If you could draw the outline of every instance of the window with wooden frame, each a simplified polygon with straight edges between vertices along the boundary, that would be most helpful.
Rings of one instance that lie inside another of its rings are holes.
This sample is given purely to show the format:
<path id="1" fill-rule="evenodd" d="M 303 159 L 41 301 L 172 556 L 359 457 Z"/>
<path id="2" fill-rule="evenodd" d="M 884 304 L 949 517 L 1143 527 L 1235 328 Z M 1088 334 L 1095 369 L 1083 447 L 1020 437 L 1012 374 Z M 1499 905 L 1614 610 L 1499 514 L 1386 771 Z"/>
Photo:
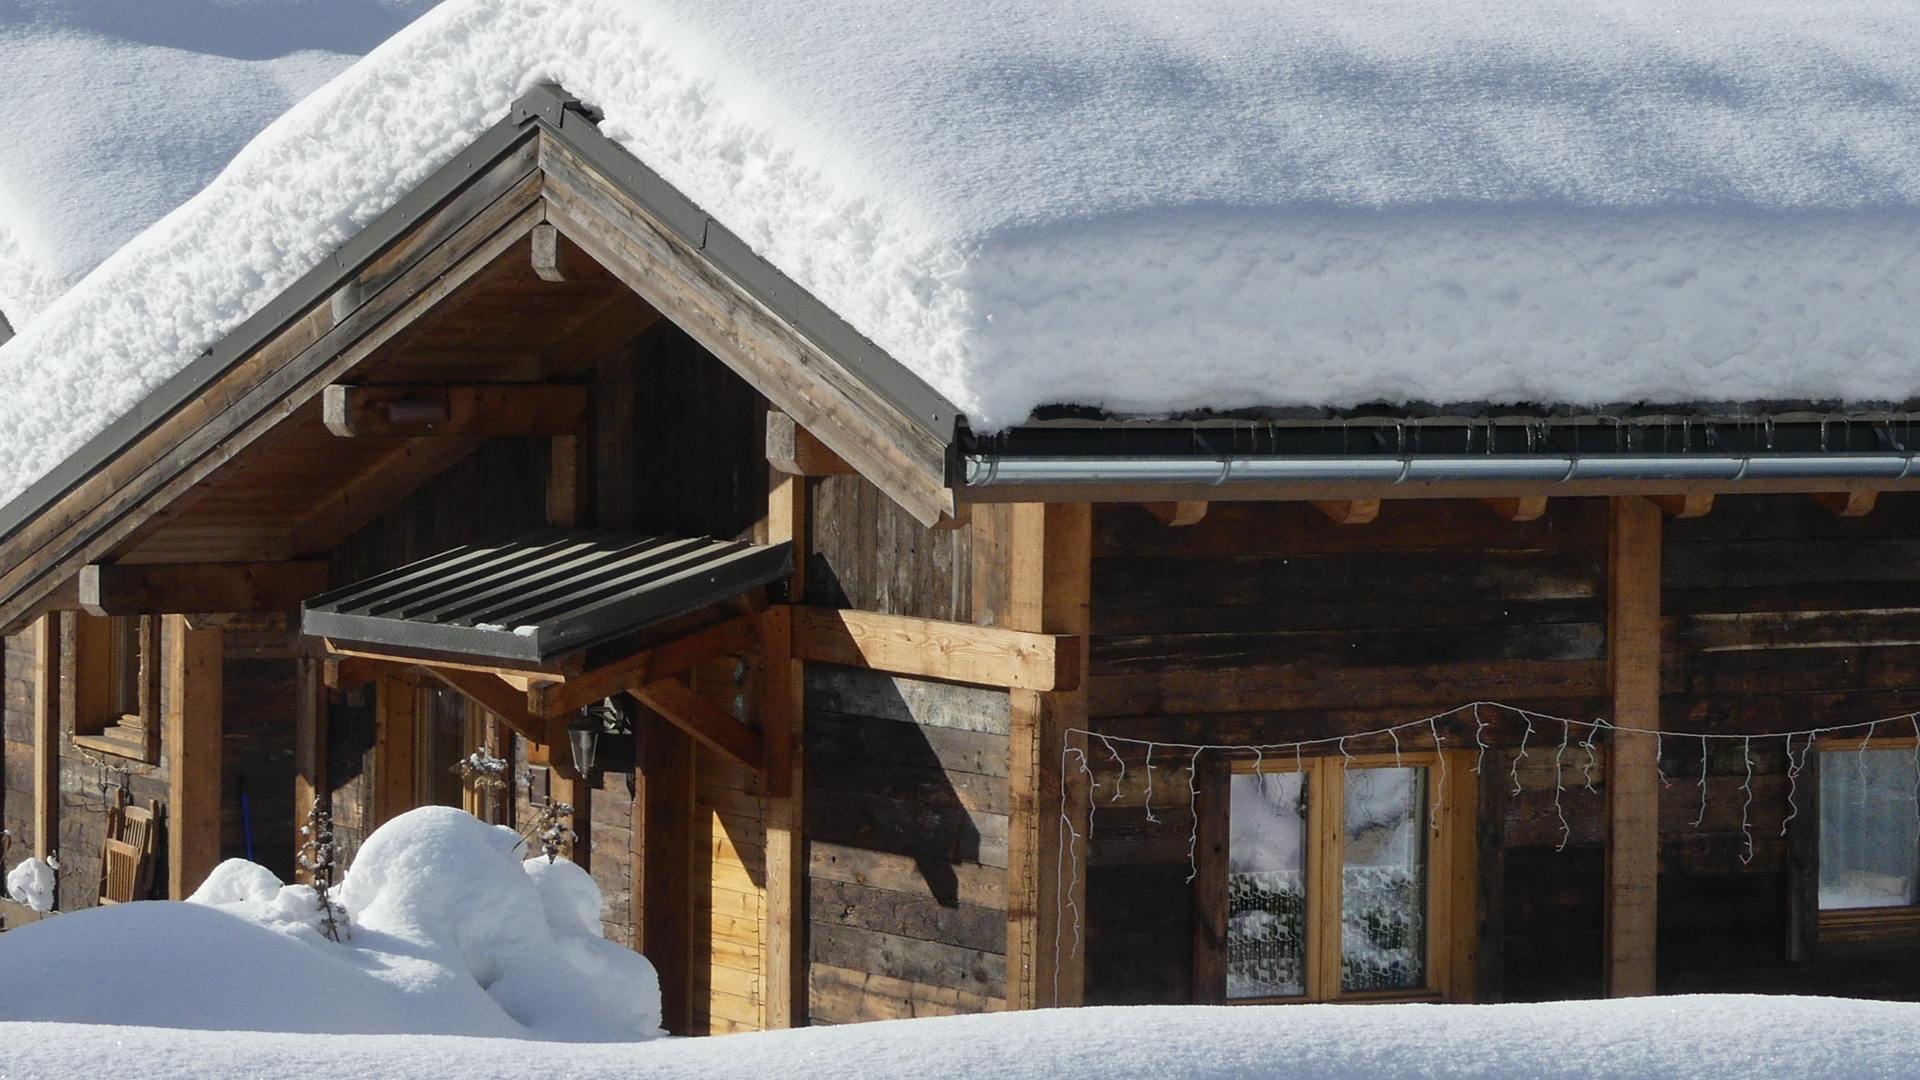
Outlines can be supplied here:
<path id="1" fill-rule="evenodd" d="M 1222 839 L 1199 872 L 1209 879 L 1200 893 L 1207 923 L 1196 948 L 1201 997 L 1228 1002 L 1455 1000 L 1470 999 L 1475 914 L 1474 829 L 1476 798 L 1470 762 L 1452 753 L 1410 753 L 1234 763 L 1209 811 L 1225 818 Z"/>
<path id="2" fill-rule="evenodd" d="M 1823 741 L 1816 746 L 1818 797 L 1818 861 L 1817 892 L 1820 938 L 1825 941 L 1920 933 L 1920 774 L 1920 749 L 1913 738 Z"/>
<path id="3" fill-rule="evenodd" d="M 74 698 L 73 728 L 75 744 L 92 750 L 149 763 L 158 761 L 160 736 L 160 619 L 156 616 L 95 616 L 75 614 L 74 619 Z"/>

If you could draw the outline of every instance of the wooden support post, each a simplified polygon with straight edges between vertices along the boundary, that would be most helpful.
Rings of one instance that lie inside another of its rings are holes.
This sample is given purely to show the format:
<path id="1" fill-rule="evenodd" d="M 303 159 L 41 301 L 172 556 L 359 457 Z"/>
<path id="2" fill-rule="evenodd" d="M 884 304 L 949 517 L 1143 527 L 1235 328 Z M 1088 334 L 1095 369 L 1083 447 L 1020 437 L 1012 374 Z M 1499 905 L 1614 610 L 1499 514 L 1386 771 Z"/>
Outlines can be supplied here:
<path id="1" fill-rule="evenodd" d="M 693 956 L 692 897 L 693 743 L 681 730 L 643 710 L 635 722 L 637 741 L 636 784 L 632 808 L 632 891 L 634 948 L 648 958 L 659 976 L 662 1001 L 662 1026 L 673 1035 L 692 1034 L 692 968 Z M 703 962 L 707 956 L 704 945 L 696 953 Z"/>
<path id="2" fill-rule="evenodd" d="M 372 825 L 375 829 L 415 805 L 417 725 L 417 687 L 392 674 L 383 674 L 375 680 L 375 749 L 373 775 Z"/>
<path id="3" fill-rule="evenodd" d="M 168 759 L 169 795 L 167 834 L 168 839 L 169 897 L 181 901 L 197 889 L 221 859 L 224 631 L 217 629 L 190 629 L 182 616 L 165 616 L 161 648 L 165 671 L 165 746 Z"/>
<path id="4" fill-rule="evenodd" d="M 1070 749 L 1085 753 L 1084 736 L 1068 734 L 1086 726 L 1085 645 L 1079 651 L 1082 672 L 1070 691 L 1011 690 L 1009 863 L 1008 878 L 1008 1008 L 1080 1005 L 1084 992 L 1084 926 L 1069 925 L 1085 907 L 1085 851 L 1071 857 L 1062 846 L 1086 835 L 1088 796 L 1076 770 L 1063 770 L 1062 762 Z M 1091 583 L 1092 505 L 1080 504 L 1017 504 L 1011 508 L 1006 546 L 1011 577 L 1001 623 L 1012 628 L 1083 636 L 1088 632 Z"/>
<path id="5" fill-rule="evenodd" d="M 793 658 L 792 605 L 774 607 L 760 616 L 761 734 L 764 755 L 766 924 L 762 944 L 765 1027 L 775 1029 L 806 1025 L 809 1012 L 806 922 L 807 856 L 803 830 L 805 777 L 803 664 Z M 804 477 L 773 473 L 768 516 L 768 542 L 792 541 L 796 571 L 788 583 L 792 598 L 804 597 L 807 545 L 807 482 Z"/>
<path id="6" fill-rule="evenodd" d="M 1608 814 L 1605 982 L 1607 995 L 1614 997 L 1649 995 L 1655 992 L 1658 849 L 1658 738 L 1652 734 L 1614 732 L 1607 760 L 1607 810 Z M 1659 727 L 1660 683 L 1660 589 L 1662 513 L 1654 503 L 1638 496 L 1611 499 L 1609 550 L 1609 677 L 1615 725 L 1651 732 Z"/>
<path id="7" fill-rule="evenodd" d="M 1356 525 L 1372 523 L 1379 515 L 1381 502 L 1377 499 L 1361 499 L 1357 500 L 1316 500 L 1313 505 L 1335 523 L 1345 525 Z"/>
<path id="8" fill-rule="evenodd" d="M 295 707 L 293 821 L 295 831 L 294 842 L 296 852 L 306 839 L 299 831 L 306 826 L 309 813 L 317 801 L 330 810 L 331 792 L 327 768 L 329 728 L 329 693 L 324 670 L 326 661 L 314 656 L 303 656 L 297 662 Z M 305 871 L 298 871 L 302 881 L 308 877 Z"/>
<path id="9" fill-rule="evenodd" d="M 550 441 L 549 471 L 546 498 L 547 520 L 552 525 L 571 528 L 587 525 L 586 495 L 590 488 L 588 473 L 586 417 L 584 409 L 570 434 L 556 435 Z M 589 867 L 591 860 L 591 780 L 556 768 L 551 770 L 550 797 L 554 802 L 570 804 L 574 810 L 568 825 L 575 836 L 567 851 L 569 859 L 583 868 Z M 562 737 L 550 737 L 548 753 L 560 759 L 570 761 L 570 748 Z M 564 724 L 551 724 L 549 730 L 564 731 Z"/>
<path id="10" fill-rule="evenodd" d="M 1666 517 L 1678 519 L 1689 519 L 1701 517 L 1711 512 L 1715 496 L 1710 492 L 1697 492 L 1681 495 L 1658 495 L 1648 497 Z"/>
<path id="11" fill-rule="evenodd" d="M 34 855 L 43 860 L 58 852 L 59 842 L 61 724 L 62 618 L 57 612 L 41 615 L 35 627 L 36 665 L 33 740 Z"/>

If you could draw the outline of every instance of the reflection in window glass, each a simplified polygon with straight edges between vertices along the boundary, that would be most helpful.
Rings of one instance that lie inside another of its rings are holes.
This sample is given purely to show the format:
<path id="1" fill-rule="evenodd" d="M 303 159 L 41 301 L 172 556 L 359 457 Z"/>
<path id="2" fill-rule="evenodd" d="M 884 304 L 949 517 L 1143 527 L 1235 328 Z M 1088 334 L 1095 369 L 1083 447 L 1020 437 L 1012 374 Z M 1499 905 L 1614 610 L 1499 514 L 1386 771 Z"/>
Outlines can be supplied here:
<path id="1" fill-rule="evenodd" d="M 1227 997 L 1240 998 L 1301 996 L 1306 992 L 1306 785 L 1300 773 L 1235 774 L 1231 779 L 1228 866 Z"/>
<path id="2" fill-rule="evenodd" d="M 1349 770 L 1345 775 L 1345 805 L 1341 949 L 1342 991 L 1353 992 L 1414 989 L 1424 985 L 1426 956 L 1427 769 L 1423 768 L 1370 768 Z"/>
<path id="3" fill-rule="evenodd" d="M 1916 771 L 1912 750 L 1821 751 L 1819 781 L 1819 906 L 1823 910 L 1908 906 L 1920 903 L 1920 823 L 1915 812 Z"/>

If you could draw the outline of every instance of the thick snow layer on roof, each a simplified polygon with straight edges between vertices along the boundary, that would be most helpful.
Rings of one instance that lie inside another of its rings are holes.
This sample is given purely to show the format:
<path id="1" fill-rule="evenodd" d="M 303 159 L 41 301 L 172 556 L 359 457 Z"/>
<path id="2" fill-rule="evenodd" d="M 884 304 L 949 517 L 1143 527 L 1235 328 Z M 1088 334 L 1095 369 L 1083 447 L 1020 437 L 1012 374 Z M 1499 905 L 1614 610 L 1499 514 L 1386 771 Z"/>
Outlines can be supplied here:
<path id="1" fill-rule="evenodd" d="M 401 814 L 369 836 L 334 896 L 346 921 L 341 941 L 323 938 L 317 894 L 307 885 L 282 885 L 269 870 L 237 858 L 219 865 L 188 903 L 142 902 L 62 914 L 0 936 L 0 1016 L 13 1020 L 263 1032 L 426 1034 L 628 1042 L 657 1036 L 660 1014 L 658 979 L 645 957 L 601 938 L 601 893 L 587 873 L 571 863 L 526 856 L 518 837 L 453 808 L 427 807 Z M 0 1077 L 34 1073 L 0 1064 Z"/>
<path id="2" fill-rule="evenodd" d="M 17 330 L 108 255 L 210 182 L 241 147 L 276 117 L 433 3 L 427 0 L 0 0 L 0 161 L 0 310 Z"/>
<path id="3" fill-rule="evenodd" d="M 555 80 L 605 112 L 607 132 L 990 430 L 1060 400 L 1147 413 L 1190 408 L 1486 400 L 1576 404 L 1825 398 L 1880 402 L 1920 394 L 1920 50 L 1920 20 L 1899 0 L 1587 3 L 1583 0 L 1234 0 L 902 5 L 882 0 L 449 0 L 281 118 L 196 200 L 133 242 L 0 352 L 13 392 L 0 397 L 0 443 L 16 466 L 0 494 L 8 499 L 311 266 L 465 144 L 535 82 Z"/>
<path id="4" fill-rule="evenodd" d="M 965 1076 L 977 1080 L 1043 1080 L 1094 1075 L 1115 1080 L 1370 1080 L 1383 1077 L 1512 1080 L 1629 1077 L 1639 1080 L 1744 1080 L 1773 1076 L 1887 1080 L 1912 1076 L 1920 1005 L 1816 998 L 1702 996 L 1533 1005 L 1343 1005 L 1093 1008 L 905 1020 L 637 1044 L 529 1046 L 497 1039 L 423 1036 L 275 1034 L 0 1021 L 0 1075 L 30 1077 L 137 1075 L 154 1080 L 211 1080 L 284 1074 L 295 1068 L 326 1076 L 447 1080 L 536 1074 L 582 1078 L 780 1077 L 784 1080 L 864 1080 L 868 1078 Z"/>

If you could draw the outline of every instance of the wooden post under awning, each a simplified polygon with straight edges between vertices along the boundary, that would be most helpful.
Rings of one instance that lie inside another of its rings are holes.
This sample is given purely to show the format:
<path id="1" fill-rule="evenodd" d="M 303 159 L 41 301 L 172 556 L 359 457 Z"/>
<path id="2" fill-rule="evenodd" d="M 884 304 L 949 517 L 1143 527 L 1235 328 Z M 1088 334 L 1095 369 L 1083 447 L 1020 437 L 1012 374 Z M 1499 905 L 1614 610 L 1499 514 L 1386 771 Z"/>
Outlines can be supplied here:
<path id="1" fill-rule="evenodd" d="M 297 853 L 306 838 L 301 832 L 316 801 L 331 810 L 331 790 L 328 776 L 329 694 L 324 668 L 326 662 L 314 656 L 302 656 L 297 660 L 294 749 L 294 782 L 293 799 L 294 849 Z M 305 870 L 297 870 L 298 879 L 306 881 L 310 876 Z"/>
<path id="2" fill-rule="evenodd" d="M 169 897 L 180 901 L 196 890 L 221 859 L 223 690 L 224 634 L 219 628 L 191 629 L 183 616 L 165 616 L 161 647 L 165 673 L 164 712 L 164 744 L 168 760 L 169 798 L 167 826 Z"/>
<path id="3" fill-rule="evenodd" d="M 61 732 L 60 681 L 62 667 L 61 616 L 56 612 L 41 615 L 35 625 L 36 667 L 33 739 L 34 855 L 44 861 L 59 848 L 60 766 Z"/>
<path id="4" fill-rule="evenodd" d="M 1604 972 L 1606 993 L 1611 997 L 1651 995 L 1656 989 L 1658 834 L 1658 736 L 1616 731 L 1607 760 L 1607 832 Z M 1654 502 L 1642 497 L 1617 497 L 1610 501 L 1608 613 L 1609 679 L 1615 725 L 1650 732 L 1659 728 L 1660 680 L 1660 593 L 1662 512 Z"/>
<path id="5" fill-rule="evenodd" d="M 692 901 L 693 743 L 682 730 L 642 708 L 635 722 L 637 756 L 632 814 L 631 851 L 633 947 L 652 962 L 660 983 L 663 1027 L 669 1034 L 692 1035 Z"/>
<path id="6" fill-rule="evenodd" d="M 1079 1005 L 1084 997 L 1084 925 L 1073 924 L 1085 910 L 1084 850 L 1068 852 L 1064 845 L 1084 843 L 1089 798 L 1079 771 L 1061 767 L 1070 749 L 1085 753 L 1083 730 L 1087 721 L 1086 648 L 1078 650 L 1081 671 L 1071 690 L 1010 690 L 1008 927 L 1008 1008 Z M 1079 504 L 1014 504 L 1003 520 L 1009 535 L 991 542 L 1009 558 L 1007 597 L 998 622 L 1007 628 L 1084 636 L 1090 625 L 1092 506 Z"/>
<path id="7" fill-rule="evenodd" d="M 793 657 L 792 606 L 780 605 L 760 615 L 758 659 L 762 665 L 759 696 L 765 801 L 765 931 L 761 945 L 765 1028 L 774 1029 L 803 1026 L 809 1018 L 806 923 L 807 856 L 803 831 L 805 774 L 804 729 L 804 665 Z M 797 602 L 804 600 L 807 553 L 807 479 L 776 471 L 772 472 L 767 523 L 769 543 L 793 542 L 795 571 L 789 580 L 789 595 Z"/>

